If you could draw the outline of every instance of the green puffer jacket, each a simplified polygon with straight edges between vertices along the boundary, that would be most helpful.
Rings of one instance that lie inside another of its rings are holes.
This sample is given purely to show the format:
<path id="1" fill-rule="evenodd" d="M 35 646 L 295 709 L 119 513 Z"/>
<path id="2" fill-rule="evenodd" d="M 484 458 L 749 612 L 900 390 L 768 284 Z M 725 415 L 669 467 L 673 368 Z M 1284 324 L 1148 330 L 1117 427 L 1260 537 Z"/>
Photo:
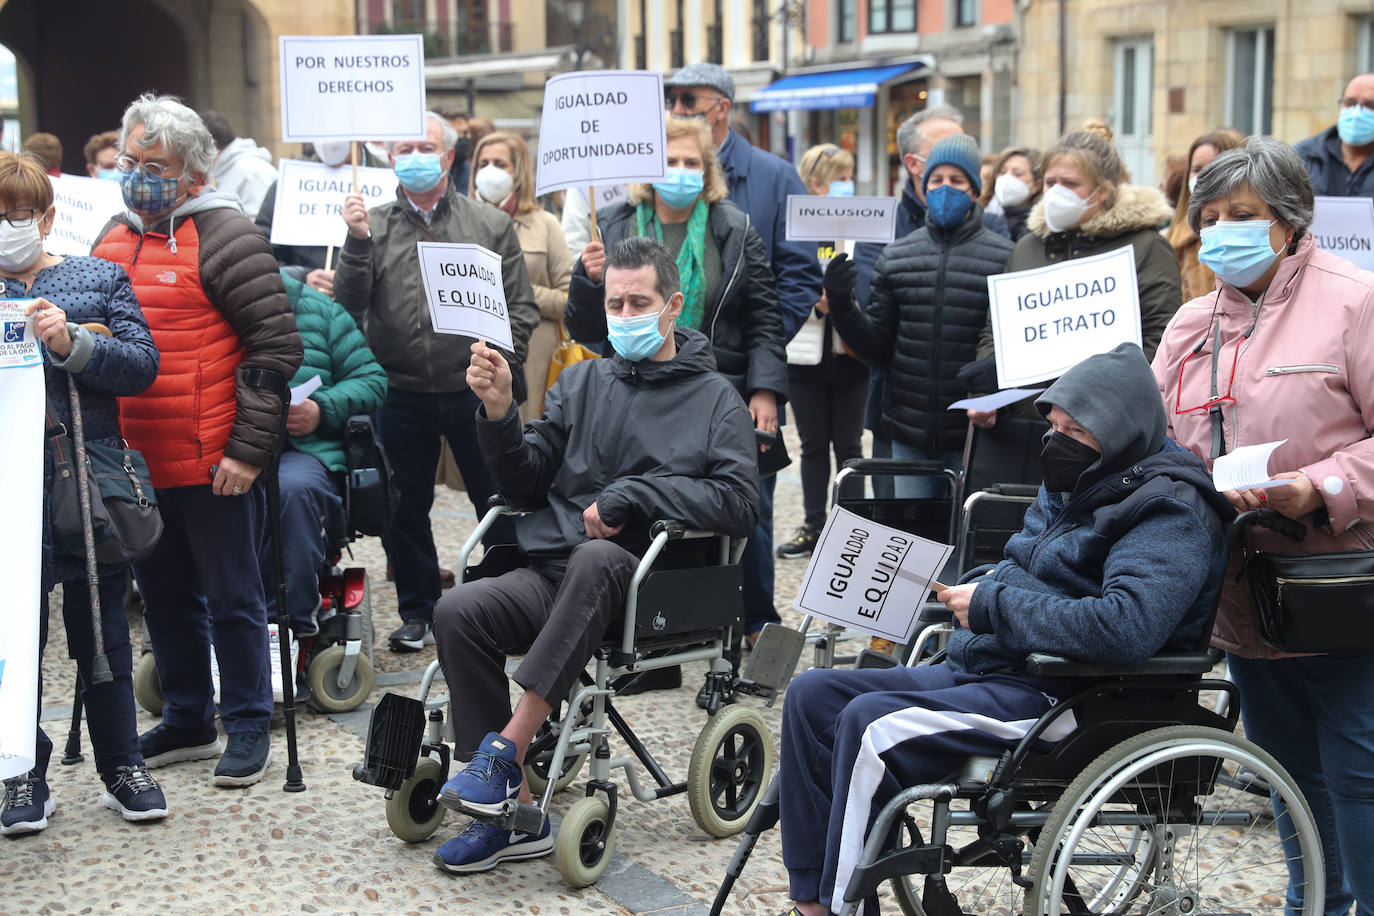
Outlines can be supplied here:
<path id="1" fill-rule="evenodd" d="M 292 436 L 289 440 L 290 447 L 315 457 L 331 471 L 347 470 L 342 438 L 346 421 L 352 415 L 374 413 L 384 401 L 388 387 L 386 372 L 375 359 L 363 335 L 351 317 L 328 296 L 303 284 L 283 272 L 282 277 L 304 348 L 304 359 L 290 384 L 295 388 L 318 374 L 321 384 L 309 397 L 320 406 L 320 426 L 308 436 Z"/>

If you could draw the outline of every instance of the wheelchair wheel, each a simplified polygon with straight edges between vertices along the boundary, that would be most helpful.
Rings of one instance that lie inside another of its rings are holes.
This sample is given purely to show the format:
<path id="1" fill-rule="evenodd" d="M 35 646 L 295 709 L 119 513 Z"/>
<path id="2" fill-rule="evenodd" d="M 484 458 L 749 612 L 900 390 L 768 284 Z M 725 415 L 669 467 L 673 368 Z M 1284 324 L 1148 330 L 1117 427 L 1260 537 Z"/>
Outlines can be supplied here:
<path id="1" fill-rule="evenodd" d="M 697 738 L 690 760 L 687 783 L 689 805 L 695 820 L 704 831 L 718 838 L 734 835 L 744 828 L 765 789 L 773 768 L 773 753 L 766 723 L 760 713 L 752 707 L 735 704 L 723 708 L 711 717 Z"/>
<path id="2" fill-rule="evenodd" d="M 153 654 L 145 651 L 138 658 L 135 664 L 133 674 L 133 686 L 134 698 L 139 705 L 154 716 L 161 716 L 165 703 L 160 684 Z"/>
<path id="3" fill-rule="evenodd" d="M 1292 778 L 1270 754 L 1234 734 L 1196 726 L 1177 726 L 1152 730 L 1111 748 L 1080 773 L 1060 798 L 1042 832 L 1029 871 L 1036 881 L 1027 901 L 1027 913 L 1055 916 L 1063 912 L 1106 914 L 1135 912 L 1206 913 L 1283 913 L 1291 863 L 1304 902 L 1301 913 L 1314 915 L 1323 912 L 1323 874 L 1319 839 L 1311 812 Z M 1284 815 L 1275 819 L 1268 801 L 1218 775 L 1226 771 L 1249 771 L 1267 780 Z M 1297 861 L 1286 855 L 1285 842 Z"/>
<path id="4" fill-rule="evenodd" d="M 563 819 L 555 839 L 555 858 L 557 867 L 565 882 L 575 888 L 585 887 L 594 883 L 601 877 L 608 865 L 614 849 L 615 835 L 614 825 L 608 825 L 609 805 L 601 796 L 588 796 L 575 801 Z"/>
<path id="5" fill-rule="evenodd" d="M 397 837 L 408 843 L 420 843 L 430 838 L 442 821 L 446 810 L 438 803 L 438 794 L 442 787 L 443 771 L 439 761 L 427 756 L 418 761 L 414 774 L 403 782 L 401 786 L 386 803 L 386 815 L 388 826 Z"/>
<path id="6" fill-rule="evenodd" d="M 371 661 L 365 653 L 360 651 L 355 659 L 356 665 L 352 676 L 347 685 L 339 686 L 338 674 L 346 655 L 345 645 L 337 644 L 328 647 L 316 654 L 309 664 L 306 674 L 311 694 L 310 703 L 324 713 L 335 713 L 353 710 L 366 700 L 374 684 L 374 671 Z"/>

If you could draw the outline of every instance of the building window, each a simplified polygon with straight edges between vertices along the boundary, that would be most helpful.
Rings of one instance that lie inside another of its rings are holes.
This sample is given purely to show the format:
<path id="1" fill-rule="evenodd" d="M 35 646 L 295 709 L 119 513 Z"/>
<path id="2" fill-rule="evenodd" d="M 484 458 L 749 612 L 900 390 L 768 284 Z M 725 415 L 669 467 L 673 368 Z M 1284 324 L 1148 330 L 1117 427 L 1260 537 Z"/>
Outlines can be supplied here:
<path id="1" fill-rule="evenodd" d="M 1357 20 L 1357 58 L 1353 73 L 1363 73 L 1374 72 L 1374 16 L 1365 16 Z"/>
<path id="2" fill-rule="evenodd" d="M 853 42 L 857 36 L 858 0 L 839 0 L 837 7 L 837 42 L 842 43 Z"/>
<path id="3" fill-rule="evenodd" d="M 424 18 L 424 0 L 392 0 L 391 5 L 393 25 L 410 25 L 419 26 L 423 24 Z"/>
<path id="4" fill-rule="evenodd" d="M 870 0 L 869 15 L 869 32 L 873 34 L 894 33 L 907 33 L 916 31 L 916 0 Z"/>
<path id="5" fill-rule="evenodd" d="M 767 61 L 770 56 L 770 28 L 771 20 L 768 0 L 753 0 L 753 61 Z"/>
<path id="6" fill-rule="evenodd" d="M 1271 25 L 1251 28 L 1235 29 L 1229 33 L 1226 90 L 1228 124 L 1245 135 L 1257 134 L 1268 135 L 1272 132 L 1273 69 L 1275 31 Z"/>
<path id="7" fill-rule="evenodd" d="M 978 0 L 954 0 L 955 6 L 955 27 L 969 27 L 978 25 Z"/>
<path id="8" fill-rule="evenodd" d="M 1118 40 L 1114 48 L 1114 83 L 1112 117 L 1116 134 L 1115 143 L 1125 165 L 1137 183 L 1149 184 L 1153 176 L 1154 147 L 1153 140 L 1153 40 L 1148 38 Z"/>

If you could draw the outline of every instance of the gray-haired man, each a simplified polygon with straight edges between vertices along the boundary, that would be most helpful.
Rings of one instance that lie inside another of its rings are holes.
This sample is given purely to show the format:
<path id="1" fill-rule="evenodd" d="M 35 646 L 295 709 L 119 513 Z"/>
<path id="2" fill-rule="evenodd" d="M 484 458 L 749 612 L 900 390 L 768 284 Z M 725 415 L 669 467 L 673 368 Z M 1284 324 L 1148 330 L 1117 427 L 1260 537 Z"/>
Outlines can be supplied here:
<path id="1" fill-rule="evenodd" d="M 420 276 L 417 243 L 423 241 L 476 243 L 502 257 L 502 276 L 515 353 L 506 355 L 518 365 L 524 362 L 528 337 L 540 318 L 513 223 L 503 211 L 459 194 L 449 179 L 458 132 L 440 115 L 427 111 L 425 138 L 392 143 L 389 154 L 399 182 L 396 200 L 368 211 L 360 194 L 347 195 L 342 212 L 350 230 L 335 275 L 336 298 L 365 331 L 370 349 L 388 374 L 389 392 L 381 411 L 381 435 L 401 497 L 385 543 L 394 569 L 401 625 L 389 638 L 394 651 L 416 651 L 433 642 L 430 629 L 434 605 L 441 592 L 439 565 L 429 518 L 441 436 L 448 441 L 479 517 L 496 488 L 477 447 L 472 418 L 481 402 L 468 388 L 463 372 L 472 338 L 434 333 Z M 487 543 L 505 543 L 515 540 L 509 524 L 493 528 Z"/>

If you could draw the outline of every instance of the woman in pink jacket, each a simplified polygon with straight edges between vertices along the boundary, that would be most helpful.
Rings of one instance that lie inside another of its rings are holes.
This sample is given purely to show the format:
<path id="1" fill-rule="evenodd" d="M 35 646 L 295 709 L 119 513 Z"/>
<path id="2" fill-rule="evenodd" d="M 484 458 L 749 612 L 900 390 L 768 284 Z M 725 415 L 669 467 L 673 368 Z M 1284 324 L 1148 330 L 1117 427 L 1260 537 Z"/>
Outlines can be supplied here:
<path id="1" fill-rule="evenodd" d="M 1189 225 L 1201 237 L 1199 260 L 1217 275 L 1216 289 L 1184 305 L 1168 325 L 1153 364 L 1176 440 L 1209 462 L 1242 446 L 1286 440 L 1269 459 L 1270 477 L 1293 479 L 1287 486 L 1227 492 L 1237 510 L 1269 507 L 1303 523 L 1310 530 L 1300 544 L 1258 528 L 1250 540 L 1255 548 L 1290 554 L 1366 550 L 1374 541 L 1366 527 L 1374 518 L 1374 275 L 1317 247 L 1307 230 L 1313 218 L 1313 190 L 1299 158 L 1289 145 L 1252 136 L 1245 147 L 1224 152 L 1199 173 L 1188 211 Z M 1233 555 L 1212 640 L 1227 652 L 1231 674 L 1239 687 L 1246 733 L 1280 760 L 1300 784 L 1320 828 L 1326 864 L 1326 913 L 1374 914 L 1374 858 L 1367 845 L 1374 832 L 1374 652 L 1290 657 L 1261 642 L 1254 629 L 1245 585 L 1235 580 L 1240 558 Z"/>

